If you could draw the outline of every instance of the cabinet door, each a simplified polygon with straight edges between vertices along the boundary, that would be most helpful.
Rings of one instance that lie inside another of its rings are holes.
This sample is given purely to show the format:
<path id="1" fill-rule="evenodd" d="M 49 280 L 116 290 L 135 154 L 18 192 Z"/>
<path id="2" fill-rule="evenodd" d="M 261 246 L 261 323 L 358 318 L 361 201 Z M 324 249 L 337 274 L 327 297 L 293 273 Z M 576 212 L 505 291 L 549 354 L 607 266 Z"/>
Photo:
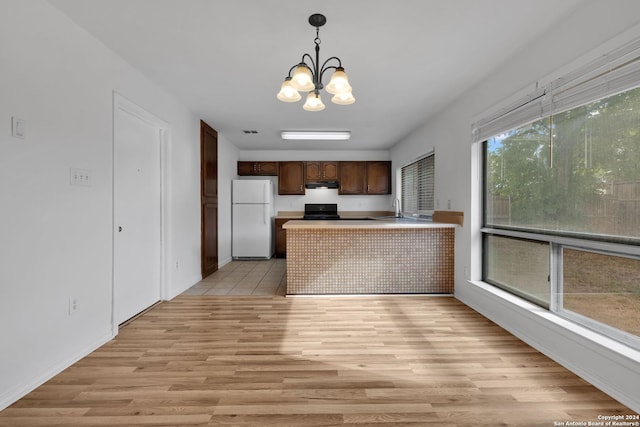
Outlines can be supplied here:
<path id="1" fill-rule="evenodd" d="M 301 161 L 292 161 L 288 162 L 279 162 L 278 195 L 305 195 L 304 184 L 304 163 Z"/>
<path id="2" fill-rule="evenodd" d="M 339 162 L 339 179 L 340 185 L 339 194 L 366 194 L 365 173 L 365 162 L 357 161 L 345 161 L 343 162 Z"/>
<path id="3" fill-rule="evenodd" d="M 257 175 L 268 176 L 278 176 L 278 162 L 257 162 L 256 167 Z"/>
<path id="4" fill-rule="evenodd" d="M 282 226 L 290 219 L 275 219 L 275 256 L 278 258 L 286 258 L 286 230 Z"/>
<path id="5" fill-rule="evenodd" d="M 334 181 L 338 179 L 338 161 L 307 161 L 305 164 L 305 179 L 308 181 Z"/>
<path id="6" fill-rule="evenodd" d="M 366 163 L 367 194 L 391 194 L 391 163 L 388 161 L 370 161 Z"/>
<path id="7" fill-rule="evenodd" d="M 254 167 L 255 163 L 254 162 L 242 161 L 238 161 L 237 164 L 237 174 L 241 176 L 248 176 L 253 175 L 255 174 Z"/>
<path id="8" fill-rule="evenodd" d="M 321 166 L 321 170 L 322 176 L 320 177 L 324 180 L 329 180 L 333 181 L 338 179 L 338 162 L 333 162 L 322 162 Z"/>
<path id="9" fill-rule="evenodd" d="M 321 167 L 322 166 L 321 162 L 315 161 L 306 161 L 305 164 L 305 179 L 308 181 L 317 181 L 321 179 L 322 173 Z"/>

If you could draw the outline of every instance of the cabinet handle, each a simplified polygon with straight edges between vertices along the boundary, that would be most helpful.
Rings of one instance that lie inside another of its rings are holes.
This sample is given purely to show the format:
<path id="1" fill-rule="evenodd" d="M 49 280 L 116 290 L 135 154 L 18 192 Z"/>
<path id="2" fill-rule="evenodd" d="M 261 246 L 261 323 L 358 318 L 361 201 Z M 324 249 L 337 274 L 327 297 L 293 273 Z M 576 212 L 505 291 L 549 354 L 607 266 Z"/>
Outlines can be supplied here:
<path id="1" fill-rule="evenodd" d="M 303 190 L 303 186 L 301 184 L 300 186 L 300 192 L 304 191 Z"/>
<path id="2" fill-rule="evenodd" d="M 367 185 L 367 192 L 371 191 L 370 190 L 370 185 Z"/>

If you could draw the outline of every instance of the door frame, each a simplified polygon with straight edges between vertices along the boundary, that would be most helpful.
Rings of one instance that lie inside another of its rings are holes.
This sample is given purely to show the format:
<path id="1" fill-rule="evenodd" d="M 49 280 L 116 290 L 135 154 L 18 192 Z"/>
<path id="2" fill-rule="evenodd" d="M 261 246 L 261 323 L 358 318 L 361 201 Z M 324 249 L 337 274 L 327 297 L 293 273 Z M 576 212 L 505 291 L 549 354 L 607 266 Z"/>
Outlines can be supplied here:
<path id="1" fill-rule="evenodd" d="M 171 171 L 169 157 L 171 142 L 171 129 L 170 124 L 113 90 L 112 131 L 112 210 L 111 214 L 112 220 L 112 257 L 111 262 L 112 266 L 111 313 L 112 332 L 114 336 L 118 333 L 119 326 L 115 319 L 115 242 L 117 230 L 115 214 L 115 140 L 117 121 L 117 115 L 119 110 L 135 117 L 148 124 L 157 128 L 160 145 L 160 204 L 158 208 L 160 213 L 160 273 L 159 293 L 161 302 L 169 299 L 170 294 L 169 285 L 171 281 L 171 269 L 169 263 L 171 256 L 171 204 L 170 195 Z"/>

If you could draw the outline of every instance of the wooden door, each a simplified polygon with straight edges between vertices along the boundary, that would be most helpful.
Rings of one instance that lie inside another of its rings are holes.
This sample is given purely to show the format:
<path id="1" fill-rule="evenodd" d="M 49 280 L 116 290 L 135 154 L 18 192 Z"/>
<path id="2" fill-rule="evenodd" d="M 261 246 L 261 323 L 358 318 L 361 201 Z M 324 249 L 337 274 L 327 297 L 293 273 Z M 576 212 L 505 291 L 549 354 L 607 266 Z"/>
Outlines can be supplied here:
<path id="1" fill-rule="evenodd" d="M 278 194 L 283 195 L 301 195 L 305 194 L 304 185 L 304 163 L 301 161 L 290 161 L 286 162 L 279 162 L 278 189 Z"/>
<path id="2" fill-rule="evenodd" d="M 218 270 L 218 196 L 217 191 L 218 181 L 217 136 L 217 132 L 203 121 L 201 121 L 201 219 L 202 223 L 201 232 L 201 257 L 202 277 L 205 277 Z"/>
<path id="3" fill-rule="evenodd" d="M 366 194 L 365 179 L 365 162 L 359 161 L 344 161 L 339 163 L 339 173 L 340 177 L 339 181 L 340 183 L 339 194 Z"/>
<path id="4" fill-rule="evenodd" d="M 366 163 L 367 190 L 367 194 L 391 194 L 391 165 L 389 161 L 370 161 Z"/>

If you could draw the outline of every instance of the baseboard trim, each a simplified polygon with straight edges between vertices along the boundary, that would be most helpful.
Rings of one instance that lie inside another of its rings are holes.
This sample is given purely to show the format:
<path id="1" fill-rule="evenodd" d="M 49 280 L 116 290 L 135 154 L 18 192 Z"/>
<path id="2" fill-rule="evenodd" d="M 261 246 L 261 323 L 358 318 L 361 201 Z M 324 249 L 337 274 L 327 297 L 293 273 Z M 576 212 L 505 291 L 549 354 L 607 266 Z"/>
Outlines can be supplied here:
<path id="1" fill-rule="evenodd" d="M 111 334 L 106 334 L 93 343 L 80 351 L 74 356 L 51 367 L 39 375 L 27 380 L 27 382 L 9 390 L 0 396 L 0 412 L 46 382 L 105 344 L 116 336 Z"/>

